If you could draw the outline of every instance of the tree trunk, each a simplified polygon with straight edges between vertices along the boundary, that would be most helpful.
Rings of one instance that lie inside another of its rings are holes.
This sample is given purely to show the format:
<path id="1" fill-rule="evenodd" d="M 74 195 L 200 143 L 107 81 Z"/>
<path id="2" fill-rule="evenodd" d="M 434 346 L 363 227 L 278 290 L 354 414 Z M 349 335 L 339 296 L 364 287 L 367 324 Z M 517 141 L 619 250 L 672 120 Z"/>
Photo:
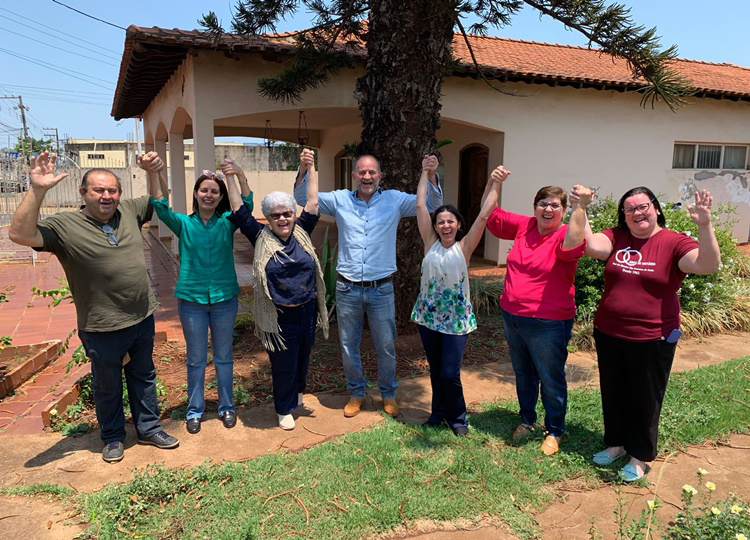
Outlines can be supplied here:
<path id="1" fill-rule="evenodd" d="M 452 60 L 451 44 L 455 11 L 448 0 L 372 0 L 367 43 L 368 57 L 366 73 L 357 83 L 357 97 L 363 121 L 362 151 L 379 159 L 383 175 L 381 186 L 415 194 L 421 168 L 422 156 L 432 148 L 440 121 L 442 80 Z M 397 323 L 403 331 L 418 293 L 423 246 L 415 218 L 402 219 L 399 229 L 397 248 L 398 273 L 395 282 Z"/>

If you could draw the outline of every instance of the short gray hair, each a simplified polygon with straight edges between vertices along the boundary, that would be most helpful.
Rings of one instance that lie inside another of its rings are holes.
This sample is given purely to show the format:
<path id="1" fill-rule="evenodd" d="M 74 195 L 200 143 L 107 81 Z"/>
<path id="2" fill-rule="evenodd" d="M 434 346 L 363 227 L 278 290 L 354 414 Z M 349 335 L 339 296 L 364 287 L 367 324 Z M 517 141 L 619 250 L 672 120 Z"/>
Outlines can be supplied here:
<path id="1" fill-rule="evenodd" d="M 268 194 L 263 200 L 261 204 L 261 210 L 266 219 L 270 219 L 270 215 L 273 209 L 280 207 L 286 208 L 292 211 L 296 216 L 297 210 L 297 205 L 293 196 L 285 192 L 275 191 Z"/>

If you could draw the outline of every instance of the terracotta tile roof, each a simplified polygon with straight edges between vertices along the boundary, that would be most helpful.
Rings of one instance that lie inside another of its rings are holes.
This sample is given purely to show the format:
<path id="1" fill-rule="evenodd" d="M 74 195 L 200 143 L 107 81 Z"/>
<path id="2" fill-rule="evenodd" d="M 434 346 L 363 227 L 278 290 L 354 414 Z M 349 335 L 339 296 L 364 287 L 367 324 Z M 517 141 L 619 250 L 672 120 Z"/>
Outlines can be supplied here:
<path id="1" fill-rule="evenodd" d="M 124 51 L 111 114 L 118 120 L 141 115 L 192 49 L 213 49 L 229 55 L 246 52 L 275 56 L 292 54 L 295 42 L 293 33 L 253 36 L 223 34 L 217 39 L 198 31 L 130 26 L 127 31 Z M 470 36 L 469 39 L 478 62 L 489 75 L 505 80 L 559 84 L 625 90 L 638 88 L 642 84 L 632 78 L 625 61 L 614 59 L 594 49 L 491 37 Z M 728 64 L 718 64 L 679 59 L 675 61 L 677 70 L 693 83 L 699 97 L 708 97 L 750 100 L 750 69 Z M 453 43 L 454 54 L 460 64 L 455 75 L 472 76 L 475 70 L 466 44 L 461 36 L 456 36 Z M 366 53 L 363 46 L 351 53 L 355 59 L 364 59 Z"/>

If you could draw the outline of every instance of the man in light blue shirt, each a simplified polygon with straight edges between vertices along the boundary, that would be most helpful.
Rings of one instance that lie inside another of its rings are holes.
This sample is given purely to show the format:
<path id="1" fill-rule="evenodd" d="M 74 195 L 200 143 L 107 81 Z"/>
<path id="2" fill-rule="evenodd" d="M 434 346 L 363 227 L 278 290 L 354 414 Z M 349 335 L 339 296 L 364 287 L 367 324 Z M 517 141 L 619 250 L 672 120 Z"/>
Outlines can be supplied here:
<path id="1" fill-rule="evenodd" d="M 363 374 L 359 347 L 366 313 L 378 362 L 378 384 L 386 413 L 394 417 L 400 413 L 395 398 L 397 386 L 395 348 L 396 330 L 393 279 L 396 269 L 396 235 L 400 218 L 416 216 L 416 195 L 394 190 L 383 190 L 378 186 L 382 177 L 379 162 L 373 156 L 365 155 L 357 159 L 352 175 L 357 191 L 341 190 L 319 194 L 319 210 L 336 218 L 339 236 L 336 293 L 336 305 L 343 364 L 348 387 L 351 397 L 344 410 L 345 417 L 357 416 L 364 402 L 367 381 Z M 423 164 L 431 170 L 427 205 L 430 212 L 444 203 L 436 171 L 438 163 L 436 156 L 425 156 Z M 298 205 L 306 204 L 307 164 L 303 161 L 295 184 L 294 195 Z"/>

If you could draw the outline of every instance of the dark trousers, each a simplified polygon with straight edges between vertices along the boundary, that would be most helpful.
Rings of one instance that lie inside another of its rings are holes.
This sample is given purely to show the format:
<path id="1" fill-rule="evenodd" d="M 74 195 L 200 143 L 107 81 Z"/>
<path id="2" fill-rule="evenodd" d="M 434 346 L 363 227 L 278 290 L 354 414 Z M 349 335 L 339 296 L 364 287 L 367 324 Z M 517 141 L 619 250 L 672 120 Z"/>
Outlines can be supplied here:
<path id="1" fill-rule="evenodd" d="M 292 307 L 276 306 L 278 310 L 278 322 L 286 348 L 275 352 L 267 351 L 270 359 L 272 370 L 273 391 L 274 403 L 277 414 L 286 415 L 294 411 L 297 406 L 297 394 L 305 391 L 311 350 L 314 343 L 317 320 L 317 306 L 316 301 L 312 300 L 300 306 Z"/>
<path id="2" fill-rule="evenodd" d="M 645 462 L 652 461 L 657 455 L 658 424 L 662 405 L 676 348 L 676 343 L 670 344 L 663 340 L 642 342 L 630 341 L 609 336 L 595 329 L 594 334 L 597 351 L 605 431 L 604 436 L 606 446 L 623 446 L 630 456 Z"/>
<path id="3" fill-rule="evenodd" d="M 138 434 L 142 437 L 149 437 L 160 430 L 155 367 L 153 361 L 153 349 L 155 329 L 153 314 L 136 325 L 119 330 L 107 332 L 90 332 L 79 330 L 79 335 L 91 364 L 95 407 L 97 418 L 101 431 L 101 440 L 106 443 L 126 440 L 125 421 L 123 407 L 123 395 L 122 374 L 124 370 L 132 416 Z M 124 367 L 122 361 L 127 353 L 131 358 Z"/>
<path id="4" fill-rule="evenodd" d="M 466 416 L 466 408 L 460 376 L 463 354 L 469 335 L 453 335 L 437 332 L 418 324 L 418 329 L 430 367 L 430 375 L 432 391 L 432 410 L 428 423 L 437 425 L 445 421 L 453 428 L 469 426 Z"/>

